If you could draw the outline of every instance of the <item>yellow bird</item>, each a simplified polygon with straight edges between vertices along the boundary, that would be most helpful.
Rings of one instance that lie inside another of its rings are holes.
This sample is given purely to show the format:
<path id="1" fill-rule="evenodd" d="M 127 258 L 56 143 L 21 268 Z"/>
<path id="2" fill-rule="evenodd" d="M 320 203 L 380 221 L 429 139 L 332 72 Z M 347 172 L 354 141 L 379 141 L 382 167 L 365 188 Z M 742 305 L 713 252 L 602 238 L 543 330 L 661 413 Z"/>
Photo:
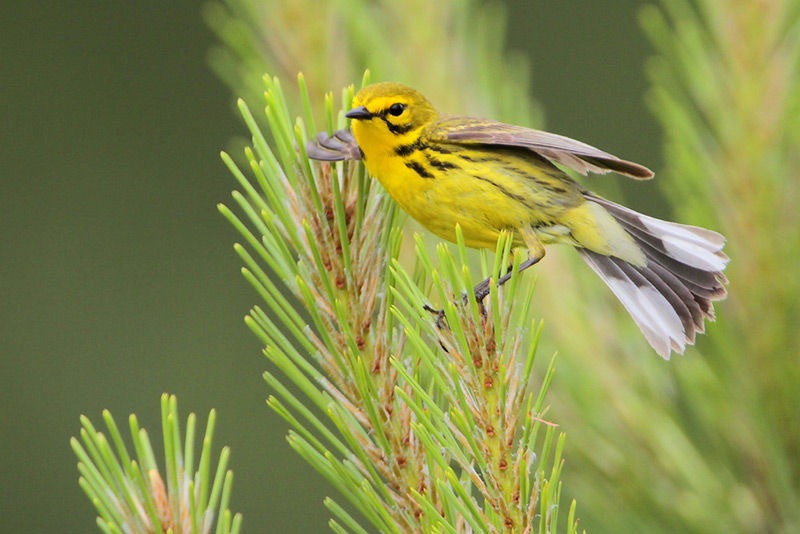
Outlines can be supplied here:
<path id="1" fill-rule="evenodd" d="M 533 265 L 545 255 L 545 244 L 571 244 L 624 305 L 654 350 L 667 360 L 672 351 L 680 353 L 704 330 L 704 319 L 714 320 L 713 301 L 725 298 L 727 280 L 723 273 L 729 258 L 723 253 L 724 236 L 706 229 L 664 221 L 643 215 L 593 194 L 561 170 L 556 163 L 584 174 L 615 172 L 638 179 L 652 178 L 651 170 L 563 136 L 480 118 L 442 115 L 415 89 L 396 83 L 379 83 L 360 89 L 347 116 L 351 120 L 352 133 L 342 130 L 330 138 L 320 133 L 316 142 L 309 143 L 309 157 L 322 160 L 362 159 L 368 171 L 407 213 L 436 235 L 455 242 L 455 225 L 460 224 L 467 246 L 494 250 L 500 231 L 513 231 L 514 245 L 527 247 L 529 258 L 522 267 Z"/>

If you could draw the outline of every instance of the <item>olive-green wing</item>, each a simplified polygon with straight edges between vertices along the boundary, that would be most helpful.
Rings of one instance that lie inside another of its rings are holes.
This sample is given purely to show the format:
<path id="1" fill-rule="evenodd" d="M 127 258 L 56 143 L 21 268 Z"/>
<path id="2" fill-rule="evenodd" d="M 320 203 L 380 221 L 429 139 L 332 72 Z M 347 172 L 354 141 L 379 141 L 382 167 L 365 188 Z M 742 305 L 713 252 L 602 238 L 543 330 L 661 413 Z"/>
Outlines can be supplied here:
<path id="1" fill-rule="evenodd" d="M 337 130 L 333 136 L 328 136 L 324 131 L 317 134 L 316 138 L 309 140 L 306 144 L 306 150 L 309 158 L 317 160 L 326 161 L 358 160 L 362 159 L 361 151 L 352 134 L 349 130 Z"/>
<path id="2" fill-rule="evenodd" d="M 650 179 L 655 173 L 641 165 L 623 160 L 589 145 L 563 136 L 486 119 L 459 116 L 443 117 L 429 129 L 428 136 L 430 140 L 461 144 L 473 144 L 511 146 L 527 148 L 550 160 L 564 165 L 582 174 L 615 172 L 639 179 Z"/>

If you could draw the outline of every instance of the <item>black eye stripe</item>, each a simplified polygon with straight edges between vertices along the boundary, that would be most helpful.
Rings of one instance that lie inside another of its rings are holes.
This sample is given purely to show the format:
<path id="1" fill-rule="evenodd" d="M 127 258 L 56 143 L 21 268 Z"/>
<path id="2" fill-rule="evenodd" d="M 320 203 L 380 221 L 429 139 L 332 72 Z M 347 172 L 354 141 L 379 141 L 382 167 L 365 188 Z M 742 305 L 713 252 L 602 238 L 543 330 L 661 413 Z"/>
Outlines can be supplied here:
<path id="1" fill-rule="evenodd" d="M 409 123 L 407 124 L 402 124 L 398 125 L 391 122 L 384 116 L 379 117 L 385 122 L 390 132 L 397 135 L 401 135 L 406 133 L 410 131 L 413 127 L 413 125 Z"/>

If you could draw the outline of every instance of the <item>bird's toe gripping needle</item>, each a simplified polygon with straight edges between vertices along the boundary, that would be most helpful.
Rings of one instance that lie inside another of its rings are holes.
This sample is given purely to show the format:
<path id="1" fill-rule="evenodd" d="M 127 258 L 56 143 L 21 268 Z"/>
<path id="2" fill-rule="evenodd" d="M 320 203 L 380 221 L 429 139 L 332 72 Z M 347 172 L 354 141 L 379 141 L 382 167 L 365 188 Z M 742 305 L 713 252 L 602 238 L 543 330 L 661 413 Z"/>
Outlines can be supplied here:
<path id="1" fill-rule="evenodd" d="M 436 315 L 436 325 L 439 330 L 446 328 L 445 313 L 444 309 L 437 309 L 425 303 L 422 308 L 426 311 Z"/>
<path id="2" fill-rule="evenodd" d="M 483 310 L 483 299 L 490 294 L 490 290 L 491 278 L 486 278 L 474 287 L 473 291 L 477 302 Z M 436 325 L 440 330 L 446 327 L 446 321 L 444 309 L 436 309 L 425 303 L 423 309 L 437 316 Z M 526 269 L 538 263 L 544 256 L 544 252 L 530 257 L 520 265 L 518 273 L 522 272 Z M 506 283 L 513 276 L 513 264 L 508 267 L 505 273 L 497 281 L 497 286 L 499 287 Z M 468 296 L 465 292 L 462 296 L 462 303 L 466 305 L 468 301 Z"/>

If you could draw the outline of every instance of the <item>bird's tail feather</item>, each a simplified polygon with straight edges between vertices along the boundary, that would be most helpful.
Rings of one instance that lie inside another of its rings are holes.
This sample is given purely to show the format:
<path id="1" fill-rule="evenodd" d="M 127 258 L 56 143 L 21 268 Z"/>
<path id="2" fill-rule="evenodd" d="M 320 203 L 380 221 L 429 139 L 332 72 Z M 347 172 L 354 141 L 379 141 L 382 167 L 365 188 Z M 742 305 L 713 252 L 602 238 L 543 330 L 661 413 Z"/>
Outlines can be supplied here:
<path id="1" fill-rule="evenodd" d="M 587 195 L 587 199 L 602 206 L 619 222 L 645 254 L 647 261 L 645 266 L 636 266 L 616 257 L 603 255 L 584 248 L 577 249 L 587 263 L 605 282 L 626 308 L 650 344 L 661 357 L 668 359 L 672 351 L 683 353 L 686 345 L 694 343 L 696 333 L 704 333 L 704 320 L 714 320 L 713 301 L 725 298 L 727 291 L 725 287 L 728 281 L 723 272 L 729 259 L 722 251 L 725 240 L 722 235 L 706 229 L 664 221 L 643 215 L 594 195 Z"/>

